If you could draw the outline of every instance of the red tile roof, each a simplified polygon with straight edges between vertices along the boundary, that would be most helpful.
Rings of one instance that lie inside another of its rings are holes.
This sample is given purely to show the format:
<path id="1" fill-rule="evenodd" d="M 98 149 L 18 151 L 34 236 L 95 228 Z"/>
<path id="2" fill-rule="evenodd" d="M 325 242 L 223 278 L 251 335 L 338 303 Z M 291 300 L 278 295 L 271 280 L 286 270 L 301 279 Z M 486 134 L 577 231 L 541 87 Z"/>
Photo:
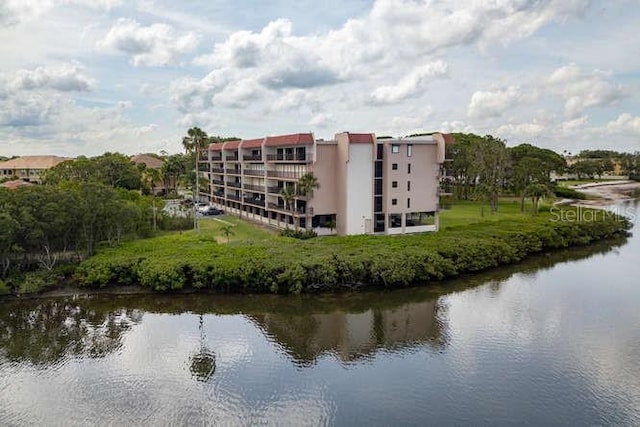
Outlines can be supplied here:
<path id="1" fill-rule="evenodd" d="M 224 143 L 213 143 L 209 145 L 208 150 L 211 151 L 221 151 L 223 147 Z"/>
<path id="2" fill-rule="evenodd" d="M 455 143 L 455 139 L 453 135 L 451 134 L 443 134 L 443 139 L 444 137 L 445 144 L 453 144 Z"/>
<path id="3" fill-rule="evenodd" d="M 362 143 L 373 144 L 374 142 L 374 137 L 372 134 L 354 133 L 348 133 L 349 141 L 349 143 Z"/>
<path id="4" fill-rule="evenodd" d="M 7 181 L 3 183 L 0 184 L 0 187 L 6 188 L 12 190 L 17 188 L 21 186 L 29 186 L 34 184 L 32 183 L 21 180 L 13 180 L 11 181 Z"/>
<path id="5" fill-rule="evenodd" d="M 264 138 L 260 138 L 258 139 L 244 140 L 243 139 L 241 148 L 259 148 L 261 147 L 264 140 Z"/>
<path id="6" fill-rule="evenodd" d="M 233 150 L 237 149 L 241 141 L 229 141 L 223 144 L 223 150 Z"/>
<path id="7" fill-rule="evenodd" d="M 275 136 L 270 136 L 266 138 L 265 147 L 289 146 L 296 145 L 314 145 L 314 139 L 312 133 L 300 133 L 298 134 L 285 135 Z"/>

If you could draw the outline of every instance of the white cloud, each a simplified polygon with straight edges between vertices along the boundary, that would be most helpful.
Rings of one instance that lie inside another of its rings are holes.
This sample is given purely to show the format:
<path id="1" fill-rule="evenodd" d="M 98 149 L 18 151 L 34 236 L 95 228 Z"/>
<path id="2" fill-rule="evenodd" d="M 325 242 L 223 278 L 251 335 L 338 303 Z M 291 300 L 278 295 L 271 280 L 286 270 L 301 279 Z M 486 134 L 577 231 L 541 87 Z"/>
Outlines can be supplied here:
<path id="1" fill-rule="evenodd" d="M 606 130 L 615 133 L 629 134 L 633 135 L 637 138 L 640 134 L 640 116 L 635 116 L 635 117 L 628 113 L 623 113 L 614 120 L 609 122 L 606 126 Z"/>
<path id="2" fill-rule="evenodd" d="M 612 84 L 605 79 L 606 75 L 601 72 L 595 71 L 591 73 L 586 73 L 577 65 L 573 63 L 555 70 L 548 79 L 548 83 L 552 91 L 563 98 L 565 101 L 565 115 L 569 118 L 576 118 L 585 110 L 592 107 L 600 107 L 609 105 L 619 100 L 625 96 L 624 89 L 621 85 Z"/>
<path id="3" fill-rule="evenodd" d="M 273 111 L 293 110 L 297 110 L 307 106 L 313 111 L 318 108 L 318 101 L 316 95 L 311 92 L 311 91 L 303 89 L 293 89 L 288 91 L 282 96 L 276 100 L 272 107 Z"/>
<path id="4" fill-rule="evenodd" d="M 79 91 L 89 91 L 94 81 L 82 73 L 81 68 L 78 64 L 63 64 L 56 66 L 41 66 L 31 70 L 25 69 L 17 71 L 13 76 L 8 78 L 8 84 L 11 89 L 15 90 L 52 89 L 64 92 Z"/>
<path id="5" fill-rule="evenodd" d="M 515 107 L 520 104 L 530 102 L 533 98 L 532 94 L 527 94 L 518 86 L 514 86 L 516 85 L 491 91 L 477 91 L 473 93 L 467 110 L 470 117 L 478 118 L 499 117 L 507 110 Z"/>
<path id="6" fill-rule="evenodd" d="M 103 40 L 97 44 L 101 47 L 109 50 L 121 52 L 130 56 L 132 64 L 138 66 L 156 66 L 177 65 L 181 55 L 193 51 L 199 43 L 199 37 L 195 32 L 189 32 L 179 36 L 172 26 L 164 24 L 155 24 L 145 27 L 133 19 L 121 18 L 116 23 L 109 31 Z"/>
<path id="7" fill-rule="evenodd" d="M 387 104 L 396 103 L 408 98 L 419 96 L 429 83 L 437 78 L 441 78 L 447 75 L 448 71 L 447 63 L 441 60 L 438 60 L 415 68 L 395 85 L 382 86 L 375 89 L 371 96 L 374 102 L 380 104 Z"/>
<path id="8" fill-rule="evenodd" d="M 332 114 L 330 113 L 319 113 L 312 118 L 308 123 L 312 126 L 316 126 L 322 128 L 326 128 L 332 125 L 336 122 Z"/>
<path id="9" fill-rule="evenodd" d="M 109 10 L 121 4 L 123 0 L 4 0 L 0 7 L 0 25 L 3 21 L 6 23 L 12 25 L 25 21 L 36 19 L 55 8 L 75 6 L 96 10 Z"/>
<path id="10" fill-rule="evenodd" d="M 505 138 L 513 137 L 526 140 L 540 136 L 547 132 L 547 128 L 545 124 L 535 120 L 527 123 L 511 123 L 499 126 L 493 133 L 494 136 Z"/>

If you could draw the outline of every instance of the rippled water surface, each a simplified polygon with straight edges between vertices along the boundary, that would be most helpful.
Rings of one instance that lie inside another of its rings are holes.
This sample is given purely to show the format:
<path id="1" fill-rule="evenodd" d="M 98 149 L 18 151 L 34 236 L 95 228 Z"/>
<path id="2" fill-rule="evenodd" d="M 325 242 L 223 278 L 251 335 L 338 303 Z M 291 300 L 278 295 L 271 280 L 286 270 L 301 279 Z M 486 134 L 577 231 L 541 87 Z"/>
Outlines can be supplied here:
<path id="1" fill-rule="evenodd" d="M 620 246 L 601 246 L 544 256 L 517 266 L 448 283 L 437 289 L 419 289 L 351 295 L 312 297 L 131 296 L 52 299 L 0 303 L 0 425 L 205 425 L 209 424 L 364 425 L 486 424 L 495 425 L 640 425 L 640 237 L 633 237 Z"/>

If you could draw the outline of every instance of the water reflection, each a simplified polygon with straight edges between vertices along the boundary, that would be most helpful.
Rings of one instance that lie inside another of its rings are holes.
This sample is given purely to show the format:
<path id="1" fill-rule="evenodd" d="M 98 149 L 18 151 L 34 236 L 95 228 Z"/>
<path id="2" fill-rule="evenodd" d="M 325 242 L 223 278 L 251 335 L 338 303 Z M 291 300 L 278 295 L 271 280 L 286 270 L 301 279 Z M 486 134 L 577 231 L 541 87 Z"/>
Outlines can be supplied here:
<path id="1" fill-rule="evenodd" d="M 196 380 L 204 382 L 208 381 L 211 378 L 215 371 L 215 353 L 207 347 L 203 323 L 203 315 L 199 314 L 199 324 L 200 338 L 198 351 L 194 353 L 190 356 L 190 370 L 192 375 Z"/>
<path id="2" fill-rule="evenodd" d="M 333 354 L 344 362 L 352 362 L 365 359 L 380 349 L 392 351 L 425 344 L 436 350 L 443 348 L 446 344 L 446 334 L 443 330 L 446 326 L 446 307 L 442 307 L 435 299 L 419 302 L 412 302 L 386 309 L 375 308 L 361 312 L 347 312 L 339 310 L 326 313 L 285 313 L 273 312 L 249 316 L 264 331 L 285 349 L 295 362 L 303 365 L 313 363 L 322 354 Z"/>
<path id="3" fill-rule="evenodd" d="M 130 307 L 112 308 L 94 304 L 88 305 L 81 301 L 65 300 L 42 300 L 36 301 L 5 303 L 0 306 L 0 355 L 9 361 L 27 361 L 35 365 L 50 365 L 69 357 L 81 358 L 85 357 L 98 358 L 119 350 L 122 344 L 121 337 L 135 324 L 139 323 L 144 315 L 142 310 Z"/>

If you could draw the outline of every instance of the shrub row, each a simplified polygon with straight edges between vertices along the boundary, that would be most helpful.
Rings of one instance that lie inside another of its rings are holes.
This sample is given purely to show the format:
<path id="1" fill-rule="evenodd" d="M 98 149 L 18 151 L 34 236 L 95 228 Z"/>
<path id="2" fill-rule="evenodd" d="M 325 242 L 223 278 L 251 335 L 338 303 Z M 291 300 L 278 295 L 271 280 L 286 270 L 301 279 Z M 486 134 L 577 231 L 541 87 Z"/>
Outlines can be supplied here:
<path id="1" fill-rule="evenodd" d="M 277 241 L 261 243 L 218 245 L 213 242 L 202 242 L 198 245 L 184 243 L 171 248 L 154 249 L 153 239 L 147 241 L 148 250 L 143 249 L 139 241 L 137 246 L 128 248 L 126 243 L 119 248 L 108 248 L 82 263 L 75 272 L 80 286 L 97 287 L 137 284 L 159 291 L 168 291 L 184 289 L 212 289 L 222 292 L 257 293 L 264 292 L 297 294 L 303 292 L 374 287 L 395 288 L 423 284 L 519 261 L 529 255 L 543 251 L 589 244 L 590 242 L 626 235 L 630 224 L 621 217 L 604 216 L 589 222 L 556 222 L 538 219 L 481 223 L 449 229 L 438 233 L 400 236 L 354 236 L 323 238 L 304 241 Z"/>
<path id="2" fill-rule="evenodd" d="M 588 197 L 585 194 L 574 189 L 557 185 L 552 189 L 556 197 L 571 199 L 575 199 L 584 200 Z"/>

